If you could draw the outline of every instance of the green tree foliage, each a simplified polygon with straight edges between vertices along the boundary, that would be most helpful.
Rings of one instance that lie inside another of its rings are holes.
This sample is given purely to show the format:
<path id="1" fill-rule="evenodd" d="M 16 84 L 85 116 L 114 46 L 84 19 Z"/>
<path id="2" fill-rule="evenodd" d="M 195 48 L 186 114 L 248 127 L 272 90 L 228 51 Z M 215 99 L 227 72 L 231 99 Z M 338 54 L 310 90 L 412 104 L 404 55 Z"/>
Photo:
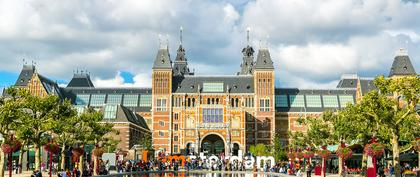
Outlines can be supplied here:
<path id="1" fill-rule="evenodd" d="M 410 142 L 420 135 L 419 118 L 416 111 L 416 107 L 419 101 L 420 85 L 420 77 L 404 77 L 396 79 L 389 79 L 382 76 L 376 78 L 374 82 L 376 87 L 379 89 L 379 92 L 373 93 L 379 101 L 375 103 L 383 103 L 377 107 L 387 107 L 383 112 L 375 110 L 366 111 L 371 114 L 371 116 L 376 118 L 376 122 L 379 129 L 379 134 L 385 138 L 388 138 L 392 147 L 393 155 L 393 164 L 397 167 L 395 173 L 397 177 L 400 175 L 399 160 L 399 153 L 400 151 L 399 142 L 404 141 Z"/>
<path id="2" fill-rule="evenodd" d="M 139 145 L 141 145 L 142 146 L 144 150 L 152 150 L 154 149 L 152 145 L 152 135 L 149 133 L 143 133 L 143 139 L 142 137 L 139 141 Z"/>
<path id="3" fill-rule="evenodd" d="M 268 149 L 267 145 L 263 144 L 259 144 L 255 145 L 251 145 L 250 148 L 249 152 L 250 151 L 254 156 L 267 156 L 271 154 L 269 148 Z"/>
<path id="4" fill-rule="evenodd" d="M 284 146 L 282 145 L 279 133 L 276 133 L 273 143 L 274 143 L 272 150 L 272 153 L 276 161 L 286 161 L 287 159 L 287 154 Z"/>
<path id="5" fill-rule="evenodd" d="M 24 90 L 20 90 L 13 88 L 8 88 L 6 91 L 7 96 L 5 97 L 1 97 L 0 100 L 0 133 L 4 139 L 5 140 L 9 139 L 11 136 L 11 131 L 16 130 L 16 126 L 19 126 L 19 121 L 22 116 L 25 116 L 25 112 L 22 111 L 23 106 L 25 102 L 25 98 L 20 95 L 23 95 L 25 91 Z M 0 177 L 4 177 L 4 169 L 5 157 L 3 152 L 0 148 Z M 4 141 L 0 143 L 3 145 Z"/>

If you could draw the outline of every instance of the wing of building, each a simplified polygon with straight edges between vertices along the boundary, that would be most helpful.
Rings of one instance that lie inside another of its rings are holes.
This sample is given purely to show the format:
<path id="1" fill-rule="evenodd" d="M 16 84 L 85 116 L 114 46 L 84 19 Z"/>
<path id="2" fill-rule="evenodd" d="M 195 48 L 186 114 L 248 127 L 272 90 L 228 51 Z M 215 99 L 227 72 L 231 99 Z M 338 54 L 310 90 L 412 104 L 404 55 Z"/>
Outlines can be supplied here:
<path id="1" fill-rule="evenodd" d="M 186 50 L 180 45 L 174 62 L 172 62 L 168 47 L 159 48 L 153 62 L 152 88 L 105 88 L 94 86 L 88 73 L 75 73 L 67 87 L 60 87 L 54 82 L 39 74 L 34 66 L 24 66 L 16 82 L 15 86 L 29 89 L 31 93 L 41 96 L 48 94 L 54 94 L 63 99 L 69 99 L 80 112 L 88 106 L 104 111 L 104 121 L 111 122 L 120 130 L 120 148 L 127 150 L 137 143 L 144 133 L 151 133 L 153 138 L 153 147 L 158 151 L 162 151 L 168 154 L 188 154 L 202 152 L 209 154 L 236 154 L 247 152 L 250 145 L 261 143 L 268 144 L 272 142 L 275 134 L 279 134 L 285 145 L 288 139 L 287 131 L 305 131 L 305 127 L 299 124 L 297 120 L 302 117 L 319 116 L 326 110 L 342 109 L 348 104 L 353 104 L 361 100 L 366 93 L 376 89 L 373 83 L 373 78 L 366 78 L 355 75 L 343 75 L 336 88 L 326 89 L 306 89 L 275 87 L 275 68 L 268 49 L 264 48 L 259 49 L 255 55 L 252 46 L 247 46 L 242 50 L 243 58 L 239 71 L 232 75 L 212 75 L 202 76 L 193 74 L 188 65 Z M 389 77 L 398 77 L 416 74 L 407 54 L 401 51 L 394 58 Z"/>

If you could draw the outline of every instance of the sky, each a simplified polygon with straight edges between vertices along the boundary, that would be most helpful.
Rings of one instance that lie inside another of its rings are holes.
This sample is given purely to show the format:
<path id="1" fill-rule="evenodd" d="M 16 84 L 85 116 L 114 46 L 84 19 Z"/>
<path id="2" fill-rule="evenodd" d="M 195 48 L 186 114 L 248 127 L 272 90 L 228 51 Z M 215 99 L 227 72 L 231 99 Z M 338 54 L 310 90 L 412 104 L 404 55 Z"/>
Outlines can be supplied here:
<path id="1" fill-rule="evenodd" d="M 250 43 L 256 51 L 262 47 L 268 47 L 275 65 L 276 81 L 277 87 L 320 88 L 334 88 L 342 74 L 357 74 L 364 77 L 373 77 L 379 75 L 388 75 L 395 53 L 401 48 L 406 48 L 416 71 L 420 71 L 420 4 L 418 0 L 259 0 L 255 1 L 235 0 L 230 1 L 214 0 L 66 0 L 22 0 L 18 1 L 0 0 L 0 87 L 13 85 L 25 61 L 29 64 L 34 62 L 39 73 L 48 77 L 64 86 L 68 83 L 75 71 L 88 70 L 96 87 L 151 87 L 151 68 L 159 46 L 159 41 L 168 41 L 172 60 L 174 60 L 179 43 L 179 28 L 183 26 L 183 43 L 190 68 L 198 75 L 232 75 L 240 70 L 239 66 L 242 61 L 242 48 L 247 45 L 246 28 L 250 28 Z"/>

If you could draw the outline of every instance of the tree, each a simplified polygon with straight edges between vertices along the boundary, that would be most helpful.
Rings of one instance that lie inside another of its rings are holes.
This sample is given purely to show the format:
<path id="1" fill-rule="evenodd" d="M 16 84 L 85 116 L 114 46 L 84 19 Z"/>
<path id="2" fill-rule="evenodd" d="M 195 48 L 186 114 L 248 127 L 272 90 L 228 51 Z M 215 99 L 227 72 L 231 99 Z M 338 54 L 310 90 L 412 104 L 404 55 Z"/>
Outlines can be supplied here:
<path id="1" fill-rule="evenodd" d="M 76 143 L 82 146 L 89 144 L 93 144 L 98 145 L 99 143 L 104 144 L 112 143 L 112 139 L 111 136 L 107 137 L 105 136 L 112 133 L 117 134 L 119 133 L 112 128 L 114 124 L 102 122 L 103 118 L 103 112 L 96 111 L 92 108 L 87 108 L 80 116 L 81 122 L 79 123 L 77 132 L 80 132 L 76 138 Z M 80 158 L 80 162 L 79 167 L 80 171 L 83 171 L 83 154 Z M 96 160 L 94 160 L 94 170 L 96 174 Z"/>
<path id="2" fill-rule="evenodd" d="M 65 152 L 69 150 L 71 146 L 75 144 L 78 133 L 84 133 L 82 132 L 78 132 L 77 130 L 77 126 L 80 122 L 81 120 L 79 116 L 77 115 L 77 111 L 74 109 L 69 100 L 65 100 L 60 106 L 59 110 L 59 114 L 58 118 L 54 121 L 54 126 L 52 127 L 52 131 L 54 134 L 54 140 L 60 147 L 61 145 L 60 156 L 61 156 L 60 169 L 65 169 Z"/>
<path id="3" fill-rule="evenodd" d="M 367 110 L 368 114 L 377 120 L 378 127 L 380 127 L 380 134 L 384 137 L 389 138 L 389 141 L 392 147 L 393 157 L 393 163 L 395 167 L 395 171 L 396 177 L 400 177 L 399 154 L 399 142 L 404 141 L 410 142 L 415 140 L 414 138 L 420 134 L 419 122 L 420 123 L 416 108 L 420 98 L 419 94 L 420 92 L 420 77 L 404 77 L 395 79 L 391 79 L 381 76 L 376 78 L 374 82 L 379 91 L 374 93 L 378 101 L 377 103 L 382 103 L 386 109 L 382 112 L 373 112 L 376 110 Z"/>
<path id="4" fill-rule="evenodd" d="M 276 161 L 278 161 L 283 160 L 283 161 L 287 160 L 287 155 L 285 149 L 285 148 L 282 143 L 280 137 L 279 133 L 276 133 L 274 139 L 274 144 L 272 149 L 272 153 Z"/>
<path id="5" fill-rule="evenodd" d="M 1 143 L 2 146 L 4 142 L 9 139 L 11 135 L 11 131 L 15 130 L 16 126 L 15 122 L 19 120 L 22 116 L 25 116 L 25 114 L 22 110 L 24 102 L 25 102 L 25 98 L 21 97 L 21 96 L 25 90 L 20 90 L 13 88 L 9 88 L 6 90 L 7 96 L 5 97 L 0 98 L 0 133 L 4 139 Z M 0 177 L 4 177 L 4 170 L 5 156 L 3 152 L 0 147 Z"/>
<path id="6" fill-rule="evenodd" d="M 35 169 L 38 170 L 40 169 L 41 161 L 40 153 L 42 145 L 46 144 L 52 133 L 52 129 L 54 126 L 55 121 L 59 116 L 59 109 L 60 101 L 58 97 L 53 95 L 48 95 L 44 97 L 40 97 L 32 95 L 27 92 L 23 95 L 26 99 L 24 107 L 27 111 L 27 116 L 21 116 L 20 122 L 19 131 L 22 137 L 25 137 L 26 140 L 31 142 L 34 144 L 35 154 Z"/>
<path id="7" fill-rule="evenodd" d="M 152 138 L 151 134 L 147 133 L 143 133 L 143 139 L 142 137 L 139 141 L 139 144 L 142 146 L 143 150 L 152 150 L 154 149 L 152 143 Z"/>
<path id="8" fill-rule="evenodd" d="M 252 145 L 251 144 L 249 152 L 250 151 L 254 156 L 266 156 L 270 155 L 270 151 L 269 150 L 265 144 L 261 144 L 261 143 L 256 145 Z"/>

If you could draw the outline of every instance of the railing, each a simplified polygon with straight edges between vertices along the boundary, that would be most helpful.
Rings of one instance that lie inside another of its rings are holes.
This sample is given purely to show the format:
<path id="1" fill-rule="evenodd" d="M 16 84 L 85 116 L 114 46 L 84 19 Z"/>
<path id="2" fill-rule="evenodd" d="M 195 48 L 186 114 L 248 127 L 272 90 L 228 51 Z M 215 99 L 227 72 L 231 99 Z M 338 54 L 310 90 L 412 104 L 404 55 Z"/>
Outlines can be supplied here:
<path id="1" fill-rule="evenodd" d="M 93 177 L 140 177 L 144 175 L 150 176 L 149 175 L 149 174 L 153 174 L 176 173 L 181 173 L 183 172 L 166 171 L 136 171 L 132 172 L 127 172 L 119 173 L 104 175 L 98 175 Z"/>

